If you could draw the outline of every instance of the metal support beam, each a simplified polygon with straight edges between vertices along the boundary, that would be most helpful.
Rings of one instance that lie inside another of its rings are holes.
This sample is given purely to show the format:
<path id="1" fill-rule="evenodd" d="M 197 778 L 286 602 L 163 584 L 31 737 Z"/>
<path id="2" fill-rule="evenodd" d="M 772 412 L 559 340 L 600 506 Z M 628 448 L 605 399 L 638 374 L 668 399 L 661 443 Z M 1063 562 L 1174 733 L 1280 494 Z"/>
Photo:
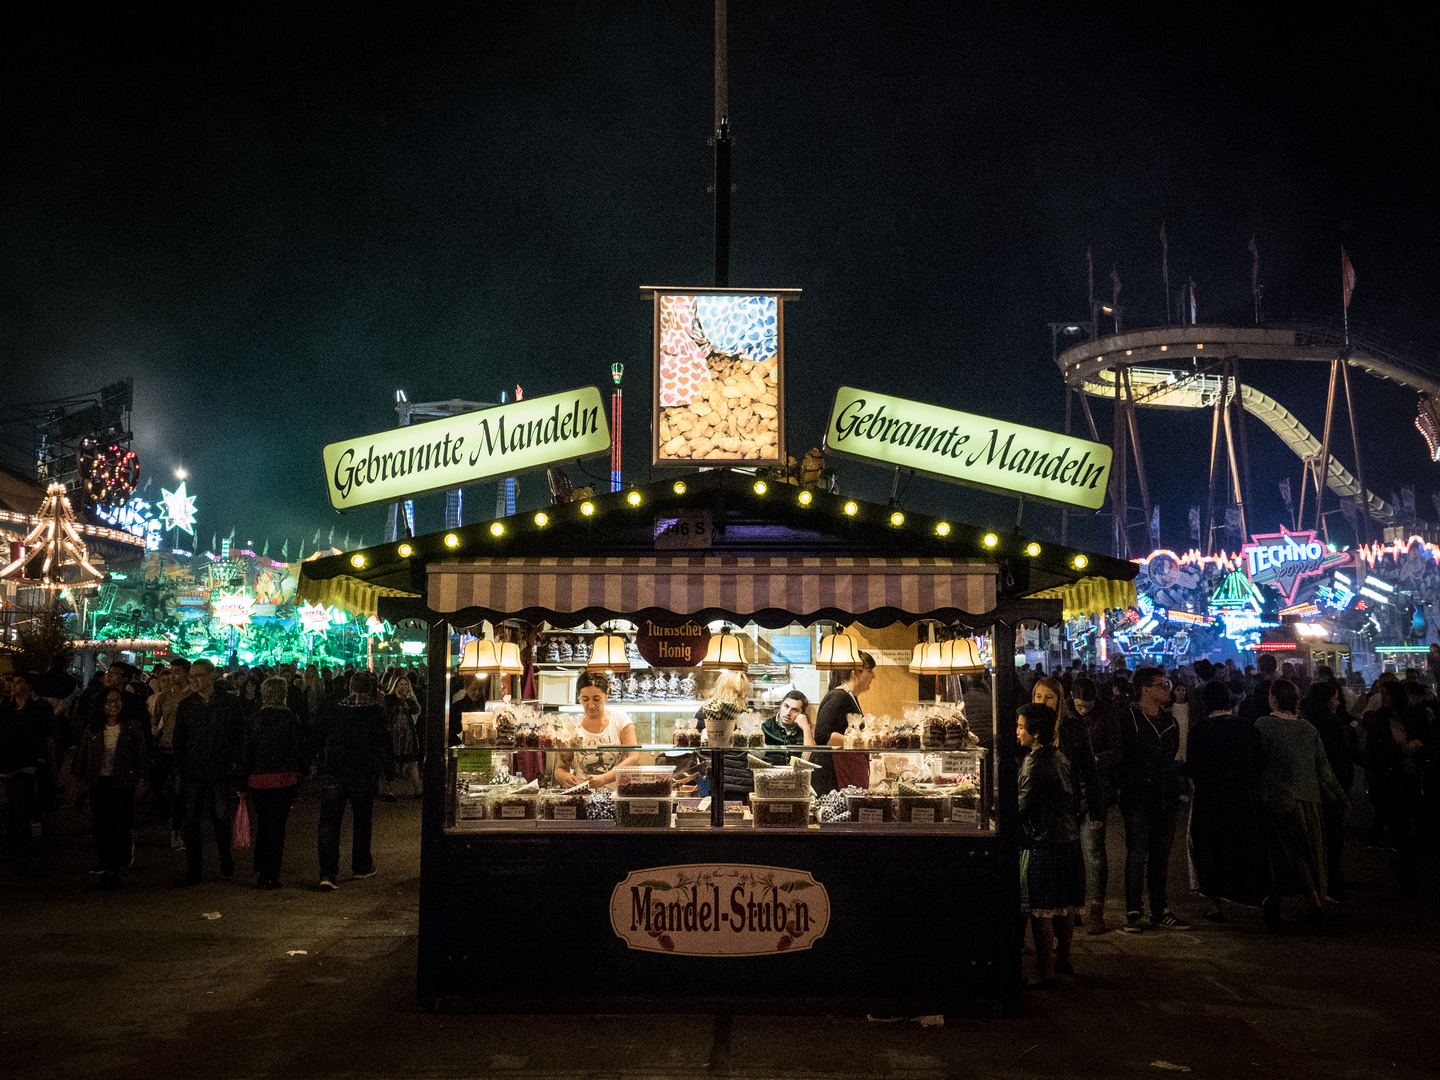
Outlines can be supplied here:
<path id="1" fill-rule="evenodd" d="M 1361 543 L 1369 543 L 1370 529 L 1370 515 L 1369 492 L 1365 484 L 1358 440 L 1358 433 L 1348 371 L 1348 360 L 1341 363 L 1341 372 L 1352 436 L 1356 469 L 1356 477 L 1360 488 L 1361 512 Z"/>

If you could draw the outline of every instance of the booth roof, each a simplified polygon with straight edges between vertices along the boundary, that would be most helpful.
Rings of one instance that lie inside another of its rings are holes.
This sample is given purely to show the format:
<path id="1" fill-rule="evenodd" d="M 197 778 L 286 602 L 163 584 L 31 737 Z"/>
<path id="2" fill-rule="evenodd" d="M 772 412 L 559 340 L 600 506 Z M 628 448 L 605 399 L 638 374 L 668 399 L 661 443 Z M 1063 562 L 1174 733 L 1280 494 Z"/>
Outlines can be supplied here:
<path id="1" fill-rule="evenodd" d="M 761 623 L 782 624 L 792 617 L 823 618 L 853 617 L 868 622 L 934 617 L 984 624 L 987 611 L 997 603 L 1042 595 L 1070 611 L 1100 595 L 1133 604 L 1136 564 L 909 511 L 895 521 L 896 508 L 811 490 L 806 504 L 794 485 L 767 481 L 759 492 L 754 476 L 714 469 L 551 507 L 304 562 L 296 599 L 335 605 L 361 615 L 381 614 L 424 618 L 427 610 L 463 624 L 456 614 L 521 616 L 575 625 L 589 618 L 636 614 L 649 606 L 693 616 L 756 618 Z M 708 548 L 658 551 L 657 536 L 666 521 L 690 522 L 708 516 L 712 531 Z"/>

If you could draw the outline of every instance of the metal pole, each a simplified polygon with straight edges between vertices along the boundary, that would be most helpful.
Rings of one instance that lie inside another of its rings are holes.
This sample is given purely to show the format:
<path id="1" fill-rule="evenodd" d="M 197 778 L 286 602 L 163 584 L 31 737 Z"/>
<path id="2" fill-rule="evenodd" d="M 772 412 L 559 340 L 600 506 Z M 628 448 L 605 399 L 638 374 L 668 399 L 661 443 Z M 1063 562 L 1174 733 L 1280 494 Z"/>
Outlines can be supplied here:
<path id="1" fill-rule="evenodd" d="M 1348 373 L 1348 361 L 1341 364 L 1341 373 L 1347 404 L 1347 408 L 1352 435 L 1352 443 L 1355 457 L 1357 480 L 1360 487 L 1360 496 L 1362 505 L 1361 528 L 1362 533 L 1361 542 L 1369 544 L 1369 531 L 1370 512 L 1369 493 L 1365 484 L 1358 440 L 1358 434 Z"/>
<path id="2" fill-rule="evenodd" d="M 1239 510 L 1242 540 L 1249 535 L 1245 519 L 1244 500 L 1240 473 L 1236 453 L 1236 441 L 1231 419 L 1231 409 L 1227 406 L 1223 418 L 1228 459 L 1230 468 L 1234 499 Z M 1238 365 L 1231 361 L 1235 374 L 1236 394 L 1238 398 L 1239 387 L 1238 378 Z"/>
<path id="3" fill-rule="evenodd" d="M 1204 551 L 1207 556 L 1213 553 L 1213 544 L 1216 467 L 1221 420 L 1221 412 L 1228 389 L 1228 366 L 1222 362 L 1220 387 L 1216 399 L 1212 420 L 1212 440 L 1210 454 L 1205 545 Z"/>
<path id="4" fill-rule="evenodd" d="M 1067 437 L 1071 436 L 1072 420 L 1072 391 L 1067 387 L 1065 394 L 1065 411 L 1064 432 Z M 1061 533 L 1060 542 L 1062 547 L 1068 546 L 1068 509 L 1062 508 L 1061 523 Z"/>
<path id="5" fill-rule="evenodd" d="M 1233 360 L 1235 375 L 1235 394 L 1233 400 L 1233 405 L 1235 412 L 1235 426 L 1238 434 L 1241 468 L 1244 484 L 1245 502 L 1253 505 L 1253 492 L 1248 454 L 1248 444 L 1244 421 L 1243 398 L 1243 389 L 1240 379 L 1240 362 L 1237 358 Z"/>
<path id="6" fill-rule="evenodd" d="M 1151 506 L 1138 429 L 1138 420 L 1135 405 L 1135 398 L 1130 374 L 1128 368 L 1125 371 L 1125 385 L 1127 396 L 1127 417 L 1131 443 L 1137 467 L 1137 472 L 1145 515 L 1146 529 L 1148 530 L 1151 517 Z"/>
<path id="7" fill-rule="evenodd" d="M 731 153 L 730 126 L 728 116 L 728 73 L 726 0 L 715 0 L 715 11 L 714 177 L 715 197 L 715 287 L 729 287 L 729 272 L 731 172 Z"/>
<path id="8" fill-rule="evenodd" d="M 1112 475 L 1115 479 L 1115 497 L 1111 500 L 1115 514 L 1115 558 L 1129 560 L 1128 517 L 1128 470 L 1123 393 L 1123 371 L 1117 368 L 1115 372 L 1116 390 L 1113 426 Z"/>
<path id="9" fill-rule="evenodd" d="M 1317 489 L 1315 512 L 1316 518 L 1316 529 L 1320 530 L 1323 526 L 1322 506 L 1324 497 L 1324 491 L 1328 477 L 1329 448 L 1339 361 L 1338 357 L 1332 360 L 1329 381 L 1320 461 L 1315 477 Z M 1304 487 L 1302 482 L 1302 507 Z"/>

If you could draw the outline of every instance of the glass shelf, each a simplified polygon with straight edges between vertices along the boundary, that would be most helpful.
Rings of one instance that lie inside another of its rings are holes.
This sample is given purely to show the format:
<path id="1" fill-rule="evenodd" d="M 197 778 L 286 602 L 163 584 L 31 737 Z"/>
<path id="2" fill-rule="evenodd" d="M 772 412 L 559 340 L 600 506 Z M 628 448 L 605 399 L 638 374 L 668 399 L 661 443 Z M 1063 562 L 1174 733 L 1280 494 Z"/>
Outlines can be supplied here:
<path id="1" fill-rule="evenodd" d="M 880 749 L 809 746 L 805 745 L 749 747 L 715 747 L 704 745 L 697 747 L 684 747 L 661 743 L 653 744 L 589 746 L 584 747 L 526 748 L 487 746 L 457 746 L 452 748 L 465 749 L 481 749 L 502 752 L 567 752 L 573 749 L 583 749 L 589 752 L 641 751 L 652 752 L 672 752 L 745 751 L 759 755 L 769 752 L 788 752 L 799 753 L 811 751 L 831 753 L 876 754 L 916 754 L 929 755 L 967 753 L 979 753 L 984 749 L 978 746 L 958 750 L 941 748 L 899 749 L 890 748 Z"/>

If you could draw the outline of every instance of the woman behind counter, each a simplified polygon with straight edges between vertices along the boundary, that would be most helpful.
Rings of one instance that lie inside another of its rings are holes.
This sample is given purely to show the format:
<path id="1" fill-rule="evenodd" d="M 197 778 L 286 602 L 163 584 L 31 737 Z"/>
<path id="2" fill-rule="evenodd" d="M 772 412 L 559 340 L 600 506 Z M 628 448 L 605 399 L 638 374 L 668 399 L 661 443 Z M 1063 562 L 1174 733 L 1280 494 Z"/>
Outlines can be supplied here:
<path id="1" fill-rule="evenodd" d="M 818 707 L 813 741 L 818 746 L 843 747 L 850 715 L 864 715 L 857 697 L 869 689 L 875 678 L 875 659 L 870 653 L 861 651 L 862 666 L 853 669 L 832 671 L 829 691 Z M 869 787 L 869 756 L 864 754 L 836 754 L 816 752 L 812 757 L 821 767 L 812 774 L 813 789 L 818 796 L 845 786 Z"/>
<path id="2" fill-rule="evenodd" d="M 584 748 L 607 746 L 639 746 L 632 719 L 623 710 L 606 708 L 610 685 L 608 677 L 600 673 L 584 672 L 577 679 L 577 700 L 584 712 L 577 733 L 582 741 L 582 748 L 563 754 L 555 770 L 556 781 L 567 787 L 588 783 L 592 789 L 613 788 L 616 782 L 615 768 L 636 765 L 639 760 L 638 752 L 601 751 Z"/>
<path id="3" fill-rule="evenodd" d="M 710 696 L 695 714 L 698 730 L 714 732 L 718 726 L 722 730 L 731 730 L 736 720 L 745 709 L 750 691 L 749 679 L 743 672 L 725 671 L 720 674 Z M 723 761 L 723 789 L 725 796 L 743 798 L 753 790 L 753 779 L 747 763 L 748 750 L 726 752 Z"/>

